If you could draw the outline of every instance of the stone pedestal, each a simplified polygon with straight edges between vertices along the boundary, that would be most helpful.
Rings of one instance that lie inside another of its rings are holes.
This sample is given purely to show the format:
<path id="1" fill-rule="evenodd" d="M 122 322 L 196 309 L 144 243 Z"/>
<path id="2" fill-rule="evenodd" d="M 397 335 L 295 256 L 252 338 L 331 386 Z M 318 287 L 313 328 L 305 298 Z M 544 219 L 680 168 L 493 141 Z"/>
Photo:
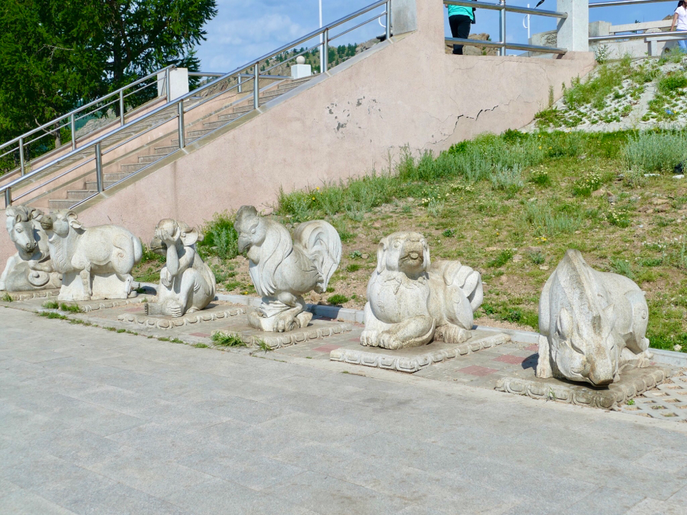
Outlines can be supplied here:
<path id="1" fill-rule="evenodd" d="M 75 272 L 68 272 L 63 275 L 63 282 L 58 299 L 61 301 L 79 301 L 92 300 L 115 299 L 126 299 L 130 295 L 133 279 L 122 281 L 114 273 L 91 276 L 93 296 L 89 296 L 85 290 L 82 279 L 79 273 Z"/>
<path id="2" fill-rule="evenodd" d="M 312 70 L 311 65 L 303 64 L 296 64 L 291 66 L 291 79 L 299 79 L 312 76 Z"/>

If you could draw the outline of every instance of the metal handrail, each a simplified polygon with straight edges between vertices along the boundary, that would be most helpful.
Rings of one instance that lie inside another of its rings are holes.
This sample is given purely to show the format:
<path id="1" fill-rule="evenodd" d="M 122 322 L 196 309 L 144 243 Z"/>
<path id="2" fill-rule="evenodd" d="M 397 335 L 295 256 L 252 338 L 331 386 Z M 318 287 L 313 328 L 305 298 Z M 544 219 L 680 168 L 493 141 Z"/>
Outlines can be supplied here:
<path id="1" fill-rule="evenodd" d="M 619 34 L 596 36 L 590 36 L 588 41 L 608 41 L 615 40 L 638 39 L 655 38 L 684 39 L 687 35 L 687 31 L 669 31 L 665 32 L 651 32 L 624 34 Z"/>
<path id="2" fill-rule="evenodd" d="M 467 0 L 443 0 L 444 5 L 453 5 L 499 11 L 499 41 L 496 42 L 461 38 L 445 38 L 445 42 L 449 44 L 456 44 L 485 47 L 492 47 L 499 48 L 499 55 L 505 56 L 507 49 L 546 53 L 565 54 L 568 49 L 527 44 L 511 43 L 506 43 L 506 13 L 508 12 L 557 18 L 562 19 L 568 18 L 568 13 L 541 9 L 507 5 L 505 0 L 500 0 L 498 4 L 486 3 L 486 2 Z"/>
<path id="3" fill-rule="evenodd" d="M 386 39 L 390 40 L 391 14 L 391 0 L 380 0 L 326 25 L 281 47 L 261 57 L 220 76 L 204 85 L 173 100 L 169 100 L 166 104 L 155 109 L 127 123 L 123 123 L 120 127 L 58 158 L 51 162 L 0 187 L 0 193 L 4 194 L 6 207 L 12 205 L 12 188 L 41 174 L 51 167 L 90 149 L 95 149 L 96 175 L 97 188 L 99 193 L 105 190 L 103 178 L 102 163 L 102 155 L 113 149 L 103 152 L 102 145 L 104 141 L 148 120 L 164 111 L 176 106 L 177 115 L 161 123 L 166 123 L 178 117 L 179 148 L 185 148 L 183 114 L 209 101 L 198 102 L 185 111 L 183 102 L 196 99 L 199 92 L 211 88 L 218 83 L 235 76 L 246 76 L 245 70 L 252 68 L 254 73 L 248 75 L 254 82 L 253 94 L 254 100 L 254 109 L 259 108 L 259 80 L 262 76 L 259 70 L 260 63 L 295 47 L 322 34 L 321 52 L 326 55 L 328 51 L 329 31 L 350 21 L 378 7 L 385 6 L 385 12 L 381 15 L 386 15 Z M 326 59 L 324 59 L 324 67 L 322 73 L 326 72 Z M 167 80 L 167 91 L 169 96 L 169 80 Z M 141 134 L 153 129 L 149 128 Z M 167 68 L 167 78 L 170 73 Z M 231 89 L 240 85 L 236 84 Z M 44 186 L 47 182 L 39 186 Z"/>
<path id="4" fill-rule="evenodd" d="M 614 0 L 616 1 L 596 2 L 592 3 L 591 1 L 589 4 L 589 8 L 604 7 L 609 7 L 621 5 L 630 5 L 650 3 L 665 3 L 674 0 Z"/>
<path id="5" fill-rule="evenodd" d="M 0 149 L 2 149 L 9 145 L 16 143 L 25 138 L 43 130 L 48 129 L 60 121 L 73 116 L 78 113 L 111 97 L 120 95 L 125 90 L 137 85 L 162 72 L 167 72 L 171 69 L 176 68 L 176 65 L 170 65 L 146 76 L 113 92 L 112 92 L 75 109 L 64 115 L 58 117 L 11 140 L 0 145 Z"/>
<path id="6" fill-rule="evenodd" d="M 119 103 L 119 111 L 120 125 L 125 125 L 125 109 L 124 100 L 128 95 L 124 95 L 124 91 L 139 85 L 154 76 L 158 78 L 159 74 L 164 73 L 167 100 L 170 100 L 169 74 L 171 69 L 177 68 L 175 65 L 170 65 L 135 81 L 115 91 L 101 97 L 25 133 L 1 145 L 0 150 L 18 142 L 19 160 L 19 171 L 22 177 L 26 172 L 25 147 L 50 133 L 54 133 L 69 125 L 71 136 L 71 145 L 72 151 L 77 150 L 76 121 L 108 106 L 117 102 Z M 97 108 L 90 112 L 78 117 L 77 114 L 112 97 L 118 97 L 110 102 Z M 26 142 L 27 138 L 41 131 L 46 133 Z M 150 86 L 149 84 L 132 93 L 138 92 Z M 12 153 L 16 150 L 12 149 L 2 155 L 2 156 Z M 59 126 L 59 121 L 67 121 Z"/>

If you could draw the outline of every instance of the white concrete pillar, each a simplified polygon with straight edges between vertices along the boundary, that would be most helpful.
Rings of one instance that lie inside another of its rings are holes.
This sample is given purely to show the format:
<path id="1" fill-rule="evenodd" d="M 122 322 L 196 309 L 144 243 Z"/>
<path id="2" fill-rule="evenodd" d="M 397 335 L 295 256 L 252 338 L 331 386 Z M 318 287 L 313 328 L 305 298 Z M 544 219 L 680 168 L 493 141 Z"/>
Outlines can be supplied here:
<path id="1" fill-rule="evenodd" d="M 175 99 L 189 92 L 188 69 L 184 68 L 175 68 L 169 70 L 170 90 L 170 101 Z M 162 97 L 166 96 L 167 87 L 165 79 L 165 71 L 157 75 L 157 81 L 158 97 Z"/>
<path id="2" fill-rule="evenodd" d="M 567 12 L 569 16 L 565 19 L 559 19 L 557 30 L 557 46 L 572 51 L 578 51 L 585 52 L 589 51 L 589 4 L 588 0 L 557 0 L 557 6 L 556 10 L 560 12 Z"/>
<path id="3" fill-rule="evenodd" d="M 405 33 L 414 31 L 418 29 L 416 0 L 391 0 L 391 17 L 392 21 L 391 26 L 391 31 L 392 35 L 399 35 Z M 382 24 L 386 21 L 382 19 Z"/>

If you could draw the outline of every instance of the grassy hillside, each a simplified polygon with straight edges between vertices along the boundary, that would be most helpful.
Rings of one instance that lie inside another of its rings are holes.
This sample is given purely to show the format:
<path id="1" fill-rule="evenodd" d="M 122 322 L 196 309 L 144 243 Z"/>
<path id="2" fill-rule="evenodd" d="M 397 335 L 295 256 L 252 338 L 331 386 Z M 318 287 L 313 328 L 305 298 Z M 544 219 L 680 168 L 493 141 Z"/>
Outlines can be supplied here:
<path id="1" fill-rule="evenodd" d="M 580 250 L 589 264 L 597 269 L 624 274 L 638 283 L 646 293 L 650 308 L 649 337 L 654 347 L 687 351 L 687 230 L 683 229 L 687 211 L 687 179 L 673 177 L 673 168 L 687 158 L 687 133 L 676 131 L 593 133 L 525 133 L 509 131 L 499 136 L 488 135 L 461 143 L 439 155 L 405 153 L 391 169 L 339 184 L 317 184 L 306 190 L 282 194 L 275 206 L 275 217 L 290 227 L 306 220 L 324 218 L 338 229 L 344 245 L 343 259 L 325 295 L 310 294 L 308 301 L 362 308 L 365 302 L 366 286 L 376 262 L 376 247 L 382 237 L 397 230 L 420 230 L 430 241 L 432 259 L 456 259 L 482 272 L 485 285 L 485 302 L 477 314 L 480 323 L 537 329 L 537 303 L 544 283 L 569 247 Z M 231 214 L 224 213 L 206 225 L 199 249 L 215 271 L 221 291 L 254 295 L 245 257 L 236 255 L 236 240 Z M 161 265 L 154 261 L 139 270 L 153 270 Z"/>

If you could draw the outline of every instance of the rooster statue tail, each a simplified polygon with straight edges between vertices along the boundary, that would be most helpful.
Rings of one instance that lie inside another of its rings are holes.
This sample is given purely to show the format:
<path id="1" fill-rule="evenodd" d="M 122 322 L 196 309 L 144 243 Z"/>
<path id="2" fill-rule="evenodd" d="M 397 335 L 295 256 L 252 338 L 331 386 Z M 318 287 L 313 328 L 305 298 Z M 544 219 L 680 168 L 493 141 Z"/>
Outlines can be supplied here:
<path id="1" fill-rule="evenodd" d="M 317 269 L 319 276 L 314 290 L 318 293 L 322 293 L 326 291 L 328 283 L 341 260 L 342 246 L 340 238 L 335 228 L 327 222 L 319 220 L 302 223 L 294 230 L 293 239 L 301 245 L 305 254 L 311 259 Z"/>

